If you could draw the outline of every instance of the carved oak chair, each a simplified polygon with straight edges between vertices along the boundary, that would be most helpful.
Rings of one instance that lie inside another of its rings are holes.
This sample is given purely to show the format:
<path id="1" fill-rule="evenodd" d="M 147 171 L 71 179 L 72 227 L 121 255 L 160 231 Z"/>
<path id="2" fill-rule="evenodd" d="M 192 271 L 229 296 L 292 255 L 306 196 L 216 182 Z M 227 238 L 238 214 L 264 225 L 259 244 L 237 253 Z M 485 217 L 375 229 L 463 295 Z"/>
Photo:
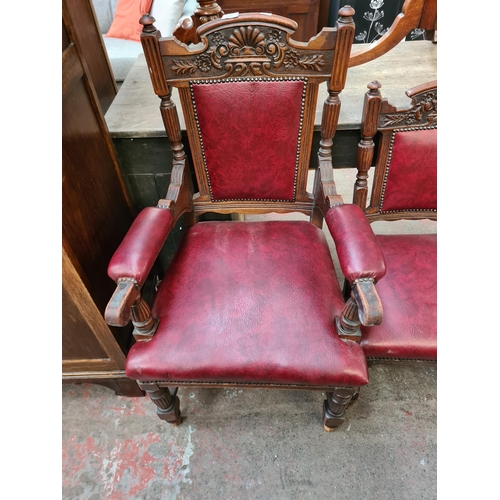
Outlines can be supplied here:
<path id="1" fill-rule="evenodd" d="M 133 320 L 136 342 L 127 356 L 126 373 L 151 396 L 160 418 L 176 425 L 181 421 L 177 391 L 178 386 L 310 389 L 327 392 L 323 413 L 324 429 L 331 430 L 343 422 L 346 407 L 368 380 L 366 360 L 359 343 L 361 325 L 379 324 L 383 314 L 374 284 L 385 273 L 384 257 L 362 210 L 354 204 L 344 204 L 334 188 L 331 148 L 340 110 L 339 94 L 344 87 L 354 31 L 351 7 L 342 8 L 336 28 L 326 28 L 306 44 L 293 41 L 296 22 L 276 15 L 244 14 L 212 20 L 196 28 L 203 47 L 193 49 L 173 38 L 162 38 L 149 15 L 143 16 L 142 42 L 155 93 L 161 98 L 160 109 L 174 156 L 171 182 L 166 195 L 155 207 L 146 207 L 138 216 L 111 260 L 107 273 L 118 285 L 105 313 L 108 324 L 122 326 Z M 139 292 L 171 228 L 182 215 L 187 229 L 155 297 L 151 311 Z M 324 105 L 319 155 L 313 195 L 306 190 L 318 85 L 328 80 L 329 96 Z M 310 221 L 198 221 L 199 216 L 208 212 L 232 214 L 301 212 L 310 216 Z M 335 241 L 342 269 L 353 288 L 349 300 L 343 299 L 322 227 L 324 217 Z M 176 108 L 171 98 L 171 87 L 177 87 L 180 97 L 199 191 L 194 194 Z"/>
<path id="2" fill-rule="evenodd" d="M 408 106 L 399 108 L 392 105 L 381 95 L 379 82 L 375 81 L 368 85 L 369 90 L 365 95 L 361 132 L 361 140 L 358 147 L 357 162 L 358 171 L 353 201 L 363 209 L 370 223 L 376 221 L 415 220 L 424 219 L 437 220 L 437 82 L 433 80 L 405 92 L 412 102 Z M 437 360 L 437 234 L 388 234 L 376 235 L 386 259 L 387 272 L 377 289 L 384 308 L 384 322 L 376 326 L 362 326 L 362 338 L 361 345 L 369 359 L 390 359 Z M 378 151 L 374 163 L 375 169 L 370 201 L 367 205 L 368 185 L 368 172 L 372 164 L 375 147 L 373 139 L 377 131 L 379 135 Z"/>

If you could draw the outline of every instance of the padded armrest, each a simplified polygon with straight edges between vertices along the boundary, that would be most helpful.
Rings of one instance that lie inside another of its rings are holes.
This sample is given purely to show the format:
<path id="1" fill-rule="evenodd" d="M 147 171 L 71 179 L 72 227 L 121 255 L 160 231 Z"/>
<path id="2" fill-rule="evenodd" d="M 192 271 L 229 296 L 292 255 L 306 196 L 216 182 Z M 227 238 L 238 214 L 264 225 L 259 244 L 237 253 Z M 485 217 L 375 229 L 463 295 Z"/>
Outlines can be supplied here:
<path id="1" fill-rule="evenodd" d="M 130 278 L 136 281 L 142 287 L 174 223 L 173 213 L 168 209 L 153 207 L 147 207 L 142 210 L 131 226 L 119 247 L 114 254 L 108 267 L 108 274 L 115 282 L 122 278 Z"/>
<path id="2" fill-rule="evenodd" d="M 385 260 L 382 250 L 364 213 L 359 206 L 352 204 L 344 204 L 331 207 L 326 214 L 325 219 L 329 230 L 334 240 L 343 274 L 350 283 L 363 278 L 370 279 L 377 281 L 385 275 L 386 269 Z"/>

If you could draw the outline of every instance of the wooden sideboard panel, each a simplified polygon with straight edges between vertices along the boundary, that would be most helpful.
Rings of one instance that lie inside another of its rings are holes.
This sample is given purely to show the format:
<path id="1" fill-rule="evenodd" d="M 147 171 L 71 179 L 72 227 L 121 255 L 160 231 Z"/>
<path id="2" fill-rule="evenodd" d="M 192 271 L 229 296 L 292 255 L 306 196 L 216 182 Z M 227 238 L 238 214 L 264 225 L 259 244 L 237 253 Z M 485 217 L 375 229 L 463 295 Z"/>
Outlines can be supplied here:
<path id="1" fill-rule="evenodd" d="M 109 60 L 95 15 L 93 5 L 91 0 L 65 0 L 65 6 L 68 20 L 72 24 L 73 35 L 87 67 L 101 107 L 104 114 L 111 104 L 117 93 L 117 89 L 116 84 Z"/>
<path id="2" fill-rule="evenodd" d="M 319 0 L 311 0 L 308 2 L 304 1 L 300 2 L 290 2 L 288 5 L 288 11 L 284 16 L 290 18 L 297 22 L 298 26 L 296 34 L 294 34 L 294 38 L 300 41 L 307 41 L 319 32 L 318 25 L 320 2 Z"/>
<path id="3" fill-rule="evenodd" d="M 104 384 L 122 394 L 138 396 L 143 394 L 135 382 L 127 379 L 124 370 L 126 353 L 132 342 L 131 328 L 112 329 L 105 322 L 103 315 L 106 305 L 115 289 L 115 284 L 107 275 L 107 267 L 112 255 L 125 235 L 133 220 L 131 207 L 96 91 L 72 24 L 74 20 L 68 13 L 68 6 L 73 0 L 63 0 L 62 63 L 62 251 L 63 258 L 62 291 L 63 318 L 62 325 L 62 360 L 63 382 L 82 381 Z"/>
<path id="4" fill-rule="evenodd" d="M 62 336 L 62 356 L 65 362 L 78 359 L 100 359 L 108 357 L 105 351 L 96 340 L 94 333 L 78 307 L 78 304 L 74 301 L 66 287 L 68 285 L 63 276 L 62 303 L 62 308 L 64 312 L 62 319 L 62 328 L 63 332 L 72 332 Z"/>
<path id="5" fill-rule="evenodd" d="M 63 372 L 77 372 L 101 370 L 124 370 L 125 356 L 119 347 L 100 313 L 67 252 L 63 249 L 62 281 L 63 289 Z"/>
<path id="6" fill-rule="evenodd" d="M 63 239 L 72 250 L 88 279 L 89 290 L 99 309 L 104 313 L 107 302 L 114 291 L 114 283 L 107 276 L 107 264 L 121 241 L 132 221 L 131 211 L 126 202 L 121 183 L 97 116 L 85 83 L 82 78 L 74 82 L 63 101 L 62 112 L 63 182 L 62 200 L 63 204 L 62 220 L 63 224 Z"/>
<path id="7" fill-rule="evenodd" d="M 221 0 L 217 0 L 225 14 L 236 12 L 268 12 L 290 18 L 297 22 L 298 28 L 294 35 L 294 39 L 301 41 L 308 41 L 310 38 L 318 33 L 318 23 L 321 0 Z"/>

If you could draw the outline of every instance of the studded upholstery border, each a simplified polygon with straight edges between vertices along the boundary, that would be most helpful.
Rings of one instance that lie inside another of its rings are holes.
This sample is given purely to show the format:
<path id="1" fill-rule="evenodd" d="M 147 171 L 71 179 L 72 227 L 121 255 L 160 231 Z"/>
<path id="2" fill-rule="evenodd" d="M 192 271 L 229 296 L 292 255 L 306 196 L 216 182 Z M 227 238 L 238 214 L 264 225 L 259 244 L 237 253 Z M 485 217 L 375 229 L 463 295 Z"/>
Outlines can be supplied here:
<path id="1" fill-rule="evenodd" d="M 415 127 L 399 129 L 394 129 L 392 133 L 388 157 L 385 169 L 382 191 L 379 206 L 380 212 L 385 214 L 415 212 L 437 212 L 436 173 L 437 162 L 436 141 L 419 132 L 437 129 L 437 124 L 426 127 Z M 405 134 L 404 138 L 399 135 L 399 143 L 396 145 L 398 134 Z"/>
<path id="2" fill-rule="evenodd" d="M 295 202 L 303 118 L 307 84 L 307 78 L 236 78 L 221 82 L 206 80 L 190 81 L 190 88 L 196 125 L 201 148 L 204 169 L 212 201 L 246 201 Z"/>

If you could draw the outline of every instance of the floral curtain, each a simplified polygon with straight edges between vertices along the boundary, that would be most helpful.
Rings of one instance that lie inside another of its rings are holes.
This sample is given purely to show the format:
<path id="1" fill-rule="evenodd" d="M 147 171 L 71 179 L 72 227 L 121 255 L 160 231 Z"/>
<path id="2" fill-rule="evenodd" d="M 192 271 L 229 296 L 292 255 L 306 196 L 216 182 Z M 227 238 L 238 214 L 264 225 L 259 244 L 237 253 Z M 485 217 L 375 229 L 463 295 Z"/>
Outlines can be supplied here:
<path id="1" fill-rule="evenodd" d="M 354 17 L 354 21 L 356 26 L 354 43 L 373 43 L 382 37 L 390 27 L 401 10 L 405 0 L 350 0 L 349 4 L 355 9 L 356 13 Z M 416 28 L 407 35 L 406 40 L 424 40 L 424 30 Z"/>

